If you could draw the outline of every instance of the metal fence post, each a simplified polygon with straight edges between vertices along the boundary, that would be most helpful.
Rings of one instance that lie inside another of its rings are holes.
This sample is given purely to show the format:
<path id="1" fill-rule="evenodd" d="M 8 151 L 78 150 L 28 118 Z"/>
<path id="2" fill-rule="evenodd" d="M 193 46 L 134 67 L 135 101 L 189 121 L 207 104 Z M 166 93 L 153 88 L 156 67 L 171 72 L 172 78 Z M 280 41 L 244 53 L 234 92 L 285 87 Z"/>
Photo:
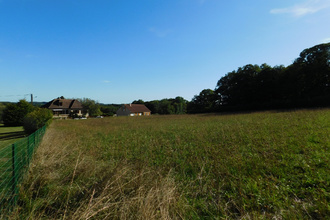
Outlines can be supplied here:
<path id="1" fill-rule="evenodd" d="M 33 134 L 33 141 L 34 139 L 33 146 L 33 150 L 36 144 L 36 136 L 34 132 Z"/>
<path id="2" fill-rule="evenodd" d="M 16 164 L 16 157 L 15 153 L 16 149 L 16 144 L 12 144 L 12 202 L 14 206 L 16 204 L 17 196 L 17 181 Z"/>
<path id="3" fill-rule="evenodd" d="M 30 138 L 28 135 L 27 142 L 27 164 L 29 164 L 30 160 Z"/>
<path id="4" fill-rule="evenodd" d="M 14 206 L 18 203 L 19 193 L 19 184 L 22 179 L 24 174 L 27 170 L 31 161 L 35 149 L 41 142 L 41 140 L 46 130 L 46 126 L 33 133 L 25 139 L 21 140 L 17 142 L 7 146 L 5 151 L 0 151 L 5 154 L 5 158 L 0 154 L 1 164 L 1 171 L 4 169 L 6 173 L 1 176 L 0 183 L 0 212 L 5 211 L 12 211 Z"/>

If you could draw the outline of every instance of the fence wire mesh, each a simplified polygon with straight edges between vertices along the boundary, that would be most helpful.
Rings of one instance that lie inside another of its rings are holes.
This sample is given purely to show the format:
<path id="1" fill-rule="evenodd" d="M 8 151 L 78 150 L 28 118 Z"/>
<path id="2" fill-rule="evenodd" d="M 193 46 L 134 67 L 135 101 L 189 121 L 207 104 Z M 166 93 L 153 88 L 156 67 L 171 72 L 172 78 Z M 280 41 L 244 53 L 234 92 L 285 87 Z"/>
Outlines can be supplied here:
<path id="1" fill-rule="evenodd" d="M 12 209 L 15 205 L 18 199 L 19 185 L 22 179 L 24 174 L 27 170 L 34 151 L 41 141 L 47 127 L 43 127 L 31 135 L 20 140 L 15 143 L 8 146 L 0 149 L 0 212 L 8 211 Z"/>

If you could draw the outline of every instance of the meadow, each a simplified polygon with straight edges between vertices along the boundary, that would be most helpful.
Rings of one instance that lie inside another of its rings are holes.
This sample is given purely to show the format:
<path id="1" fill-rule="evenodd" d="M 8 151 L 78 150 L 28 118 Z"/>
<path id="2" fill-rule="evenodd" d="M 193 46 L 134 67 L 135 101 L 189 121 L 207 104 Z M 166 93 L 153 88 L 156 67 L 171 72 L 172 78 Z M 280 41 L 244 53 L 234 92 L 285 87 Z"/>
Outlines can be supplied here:
<path id="1" fill-rule="evenodd" d="M 329 165 L 330 129 L 330 109 L 325 109 L 279 112 L 266 112 L 220 115 L 213 114 L 197 115 L 180 115 L 137 117 L 116 117 L 100 119 L 54 121 L 48 129 L 40 146 L 35 155 L 28 174 L 20 188 L 20 197 L 17 206 L 12 214 L 6 217 L 10 219 L 261 219 L 327 219 L 330 215 L 330 182 Z"/>
<path id="2" fill-rule="evenodd" d="M 9 145 L 16 142 L 17 141 L 26 136 L 24 130 L 22 126 L 14 127 L 6 127 L 2 124 L 0 124 L 0 149 Z"/>

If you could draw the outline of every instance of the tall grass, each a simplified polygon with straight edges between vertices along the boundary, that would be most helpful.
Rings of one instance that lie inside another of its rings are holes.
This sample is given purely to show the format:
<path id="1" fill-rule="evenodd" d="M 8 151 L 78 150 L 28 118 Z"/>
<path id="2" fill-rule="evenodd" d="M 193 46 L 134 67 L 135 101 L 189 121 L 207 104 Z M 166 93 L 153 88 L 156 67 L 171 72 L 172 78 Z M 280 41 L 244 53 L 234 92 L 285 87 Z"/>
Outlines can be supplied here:
<path id="1" fill-rule="evenodd" d="M 194 115 L 135 117 L 124 117 L 76 121 L 55 121 L 49 129 L 35 157 L 28 176 L 21 188 L 19 205 L 10 218 L 23 218 L 40 219 L 47 218 L 60 219 L 224 219 L 228 218 L 249 219 L 263 218 L 270 219 L 325 219 L 330 216 L 329 197 L 329 182 L 330 111 L 326 109 L 285 112 L 269 112 L 229 115 Z"/>

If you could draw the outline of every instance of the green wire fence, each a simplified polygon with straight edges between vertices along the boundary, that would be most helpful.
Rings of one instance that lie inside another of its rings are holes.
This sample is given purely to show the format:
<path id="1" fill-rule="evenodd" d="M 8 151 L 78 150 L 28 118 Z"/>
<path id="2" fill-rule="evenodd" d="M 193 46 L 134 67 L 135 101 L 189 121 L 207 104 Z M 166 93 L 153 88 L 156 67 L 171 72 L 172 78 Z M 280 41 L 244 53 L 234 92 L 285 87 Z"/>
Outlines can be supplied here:
<path id="1" fill-rule="evenodd" d="M 7 211 L 13 208 L 16 204 L 18 198 L 19 188 L 19 184 L 22 179 L 24 174 L 27 170 L 34 151 L 38 145 L 39 145 L 46 130 L 46 125 L 31 135 L 20 140 L 15 143 L 1 149 L 0 150 L 0 212 Z"/>

